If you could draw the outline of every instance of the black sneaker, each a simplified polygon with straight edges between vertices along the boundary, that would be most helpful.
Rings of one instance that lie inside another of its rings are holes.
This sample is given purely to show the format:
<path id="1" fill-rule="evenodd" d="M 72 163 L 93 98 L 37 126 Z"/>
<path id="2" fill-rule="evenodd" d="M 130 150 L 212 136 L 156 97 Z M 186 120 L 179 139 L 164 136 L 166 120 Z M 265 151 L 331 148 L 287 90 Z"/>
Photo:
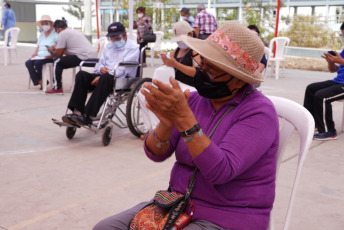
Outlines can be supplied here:
<path id="1" fill-rule="evenodd" d="M 73 116 L 78 116 L 74 114 L 66 114 L 62 117 L 62 121 L 64 122 L 72 125 L 75 126 L 77 125 L 76 122 L 75 123 L 72 119 Z"/>
<path id="2" fill-rule="evenodd" d="M 74 116 L 72 116 L 71 119 L 75 122 L 80 125 L 85 125 L 87 126 L 92 125 L 92 121 L 89 117 L 81 115 L 80 116 L 76 115 Z"/>
<path id="3" fill-rule="evenodd" d="M 314 134 L 313 139 L 316 140 L 333 140 L 337 139 L 337 135 L 336 131 L 332 131 L 330 132 L 326 132 L 322 133 Z"/>

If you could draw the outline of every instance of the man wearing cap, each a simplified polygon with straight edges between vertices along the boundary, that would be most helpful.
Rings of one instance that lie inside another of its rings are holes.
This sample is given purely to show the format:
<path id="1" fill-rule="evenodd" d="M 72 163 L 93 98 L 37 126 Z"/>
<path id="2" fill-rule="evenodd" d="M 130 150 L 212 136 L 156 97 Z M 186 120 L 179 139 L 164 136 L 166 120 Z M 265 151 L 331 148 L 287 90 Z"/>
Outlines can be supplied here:
<path id="1" fill-rule="evenodd" d="M 97 49 L 91 45 L 91 44 L 83 34 L 75 30 L 68 28 L 66 23 L 62 20 L 56 20 L 53 26 L 58 34 L 57 40 L 57 44 L 49 49 L 52 53 L 54 57 L 54 87 L 51 89 L 46 91 L 47 94 L 63 93 L 62 82 L 62 74 L 64 69 L 72 68 L 78 66 L 82 60 L 94 58 L 97 58 Z"/>
<path id="2" fill-rule="evenodd" d="M 76 76 L 76 80 L 74 89 L 67 107 L 74 113 L 72 114 L 64 115 L 61 119 L 65 122 L 73 124 L 77 123 L 81 125 L 88 125 L 92 124 L 92 118 L 96 116 L 101 106 L 104 102 L 109 94 L 113 92 L 114 80 L 114 68 L 121 62 L 138 62 L 139 58 L 139 47 L 136 43 L 129 39 L 127 37 L 124 26 L 120 22 L 116 22 L 109 25 L 107 36 L 110 41 L 104 49 L 101 57 L 94 69 L 94 73 L 93 74 L 83 71 L 79 71 Z M 136 77 L 137 67 L 127 67 L 121 66 L 116 68 L 116 78 Z M 93 91 L 93 92 L 86 105 L 85 104 L 88 91 Z"/>
<path id="3" fill-rule="evenodd" d="M 236 22 L 227 22 L 205 40 L 182 36 L 182 42 L 199 54 L 200 58 L 194 79 L 194 85 L 198 92 L 182 91 L 176 80 L 170 78 L 171 86 L 155 79 L 153 85 L 144 83 L 141 93 L 145 95 L 147 106 L 158 118 L 160 122 L 147 136 L 144 143 L 144 149 L 148 158 L 155 162 L 161 162 L 171 157 L 176 159 L 169 178 L 169 191 L 185 195 L 191 188 L 190 201 L 194 209 L 191 220 L 184 229 L 192 230 L 199 229 L 223 230 L 227 229 L 246 230 L 267 230 L 275 195 L 276 164 L 279 141 L 279 125 L 277 113 L 271 101 L 258 91 L 253 89 L 253 85 L 265 79 L 258 70 L 258 65 L 264 53 L 264 45 L 261 39 L 244 26 Z M 143 202 L 126 211 L 107 218 L 97 224 L 93 230 L 126 229 L 127 226 L 139 226 L 146 230 L 144 224 L 154 222 L 144 217 L 145 211 L 149 212 L 149 202 Z M 140 212 L 143 207 L 148 208 Z"/>
<path id="4" fill-rule="evenodd" d="M 197 8 L 198 13 L 195 18 L 195 20 L 193 26 L 196 33 L 199 39 L 205 40 L 206 38 L 216 30 L 218 26 L 216 20 L 214 16 L 206 11 L 205 8 L 204 4 L 200 4 Z"/>
<path id="5" fill-rule="evenodd" d="M 8 3 L 4 3 L 4 8 L 5 8 L 3 12 L 1 24 L 1 28 L 4 27 L 4 32 L 8 29 L 14 27 L 16 23 L 16 16 L 14 12 L 11 8 L 11 5 Z M 9 35 L 9 39 L 7 45 L 8 46 L 9 46 L 10 34 Z"/>

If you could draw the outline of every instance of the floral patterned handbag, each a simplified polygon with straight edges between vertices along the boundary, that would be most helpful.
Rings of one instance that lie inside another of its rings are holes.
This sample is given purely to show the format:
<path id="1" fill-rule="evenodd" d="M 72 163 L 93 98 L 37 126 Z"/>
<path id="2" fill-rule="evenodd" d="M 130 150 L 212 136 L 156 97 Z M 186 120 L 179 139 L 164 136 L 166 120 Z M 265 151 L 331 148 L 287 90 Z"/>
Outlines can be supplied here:
<path id="1" fill-rule="evenodd" d="M 197 167 L 193 174 L 192 178 L 188 187 L 185 195 L 176 192 L 172 192 L 164 190 L 160 190 L 156 193 L 154 197 L 153 202 L 144 207 L 140 212 L 135 215 L 130 224 L 129 227 L 130 230 L 167 230 L 172 228 L 170 227 L 175 227 L 175 229 L 181 229 L 189 223 L 193 214 L 194 210 L 194 206 L 190 202 L 189 198 L 193 188 L 195 182 L 195 178 L 197 170 Z M 188 214 L 189 207 L 192 208 L 191 212 Z"/>

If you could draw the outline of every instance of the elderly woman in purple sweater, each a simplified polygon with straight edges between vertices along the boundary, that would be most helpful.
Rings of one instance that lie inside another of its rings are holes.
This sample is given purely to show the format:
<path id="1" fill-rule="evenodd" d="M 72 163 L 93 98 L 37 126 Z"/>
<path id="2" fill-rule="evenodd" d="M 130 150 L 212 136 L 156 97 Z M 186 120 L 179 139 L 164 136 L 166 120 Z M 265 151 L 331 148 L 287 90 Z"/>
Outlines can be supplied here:
<path id="1" fill-rule="evenodd" d="M 150 91 L 142 90 L 147 100 L 147 107 L 156 114 L 160 122 L 154 131 L 147 135 L 144 145 L 146 155 L 155 162 L 163 161 L 175 153 L 176 161 L 172 169 L 169 184 L 172 191 L 184 194 L 195 169 L 197 167 L 195 183 L 190 199 L 195 208 L 191 221 L 184 229 L 188 230 L 205 229 L 245 229 L 264 230 L 268 228 L 270 215 L 275 195 L 276 155 L 278 149 L 279 127 L 277 115 L 273 105 L 266 97 L 253 88 L 252 84 L 260 83 L 264 78 L 257 69 L 264 52 L 264 46 L 260 39 L 244 26 L 234 22 L 228 22 L 217 30 L 206 40 L 200 40 L 184 36 L 183 41 L 201 56 L 201 61 L 194 77 L 196 92 L 191 93 L 187 90 L 183 93 L 174 79 L 169 79 L 172 86 L 153 80 L 157 88 L 147 83 L 143 86 Z M 96 225 L 94 230 L 126 229 L 131 220 L 148 202 L 144 202 L 132 208 L 117 215 L 107 218 Z M 208 137 L 213 130 L 212 138 Z"/>

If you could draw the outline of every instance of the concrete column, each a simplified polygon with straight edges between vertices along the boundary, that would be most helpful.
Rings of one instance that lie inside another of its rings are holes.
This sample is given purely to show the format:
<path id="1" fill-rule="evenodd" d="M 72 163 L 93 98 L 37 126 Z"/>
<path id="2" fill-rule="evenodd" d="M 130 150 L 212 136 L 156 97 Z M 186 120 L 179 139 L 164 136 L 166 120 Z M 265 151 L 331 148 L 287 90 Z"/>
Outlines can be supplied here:
<path id="1" fill-rule="evenodd" d="M 156 26 L 156 12 L 154 8 L 152 9 L 154 9 L 153 12 L 152 24 L 153 32 L 155 30 Z"/>
<path id="2" fill-rule="evenodd" d="M 115 14 L 116 16 L 115 21 L 118 22 L 120 21 L 119 16 L 119 11 L 118 7 L 115 11 L 116 13 Z"/>
<path id="3" fill-rule="evenodd" d="M 164 4 L 160 10 L 161 10 L 161 30 L 164 31 L 165 26 L 164 9 L 165 9 Z"/>
<path id="4" fill-rule="evenodd" d="M 327 2 L 326 6 L 325 15 L 325 23 L 328 23 L 329 15 L 330 8 Z"/>
<path id="5" fill-rule="evenodd" d="M 242 6 L 239 6 L 237 13 L 237 18 L 240 23 L 242 20 Z"/>
<path id="6" fill-rule="evenodd" d="M 91 11 L 91 0 L 84 0 L 84 31 L 85 35 L 92 44 L 92 28 Z"/>
<path id="7" fill-rule="evenodd" d="M 129 10 L 128 8 L 129 12 L 129 39 L 133 39 L 134 38 L 133 33 L 133 0 L 129 0 Z"/>

